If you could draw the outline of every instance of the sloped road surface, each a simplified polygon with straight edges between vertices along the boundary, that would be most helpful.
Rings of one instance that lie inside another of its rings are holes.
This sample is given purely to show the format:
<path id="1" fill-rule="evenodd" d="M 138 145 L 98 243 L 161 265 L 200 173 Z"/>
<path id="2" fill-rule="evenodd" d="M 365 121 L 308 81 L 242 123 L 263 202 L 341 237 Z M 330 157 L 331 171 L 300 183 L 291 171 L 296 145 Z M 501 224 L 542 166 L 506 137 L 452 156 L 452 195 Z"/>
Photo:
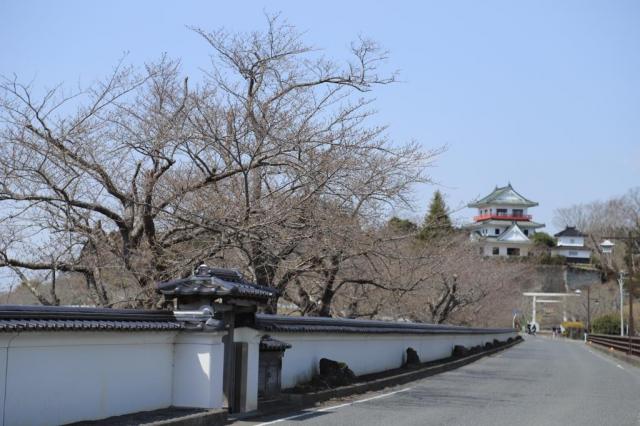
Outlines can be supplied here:
<path id="1" fill-rule="evenodd" d="M 579 342 L 533 337 L 529 337 L 525 342 L 506 351 L 480 360 L 462 368 L 379 393 L 358 396 L 351 400 L 332 402 L 323 407 L 282 415 L 255 419 L 236 423 L 246 425 L 385 425 L 470 425 L 474 426 L 495 425 L 579 425 L 583 426 L 624 425 L 640 425 L 640 369 L 611 358 Z"/>

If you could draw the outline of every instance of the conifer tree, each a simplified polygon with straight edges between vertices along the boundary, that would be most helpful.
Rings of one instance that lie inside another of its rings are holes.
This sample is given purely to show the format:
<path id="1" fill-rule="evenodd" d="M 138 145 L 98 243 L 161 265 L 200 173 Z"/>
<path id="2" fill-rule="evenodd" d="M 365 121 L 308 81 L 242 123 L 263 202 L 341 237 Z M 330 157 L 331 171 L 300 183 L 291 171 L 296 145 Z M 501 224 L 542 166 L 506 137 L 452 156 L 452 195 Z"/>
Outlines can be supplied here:
<path id="1" fill-rule="evenodd" d="M 430 204 L 428 213 L 426 215 L 418 236 L 419 239 L 424 240 L 429 240 L 446 234 L 452 230 L 452 224 L 448 214 L 448 210 L 441 192 L 437 190 L 434 195 Z"/>

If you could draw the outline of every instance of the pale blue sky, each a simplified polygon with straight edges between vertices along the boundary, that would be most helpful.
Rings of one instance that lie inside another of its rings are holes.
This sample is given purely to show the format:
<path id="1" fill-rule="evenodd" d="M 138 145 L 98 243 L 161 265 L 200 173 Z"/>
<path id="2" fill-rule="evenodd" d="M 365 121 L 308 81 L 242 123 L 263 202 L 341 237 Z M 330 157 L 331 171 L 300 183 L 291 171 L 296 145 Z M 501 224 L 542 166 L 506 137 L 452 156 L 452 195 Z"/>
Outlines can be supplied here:
<path id="1" fill-rule="evenodd" d="M 391 51 L 390 67 L 400 69 L 403 82 L 379 90 L 376 94 L 380 120 L 390 125 L 389 135 L 400 141 L 415 139 L 429 148 L 445 144 L 450 146 L 431 173 L 455 207 L 510 181 L 519 192 L 541 204 L 531 212 L 551 230 L 552 209 L 575 203 L 607 198 L 640 184 L 640 1 L 435 1 L 422 2 L 322 1 L 221 2 L 207 1 L 0 1 L 0 75 L 16 74 L 26 81 L 34 79 L 37 86 L 51 86 L 61 81 L 69 85 L 86 84 L 106 74 L 126 50 L 130 52 L 128 62 L 139 63 L 157 58 L 162 52 L 182 58 L 185 72 L 194 78 L 208 62 L 207 45 L 184 26 L 193 25 L 209 29 L 250 30 L 264 26 L 264 11 L 277 12 L 306 33 L 306 40 L 332 56 L 343 57 L 350 42 L 360 34 L 374 38 Z M 434 187 L 420 187 L 416 195 L 421 202 L 415 214 L 422 214 Z M 458 216 L 471 217 L 474 212 L 465 208 Z"/>

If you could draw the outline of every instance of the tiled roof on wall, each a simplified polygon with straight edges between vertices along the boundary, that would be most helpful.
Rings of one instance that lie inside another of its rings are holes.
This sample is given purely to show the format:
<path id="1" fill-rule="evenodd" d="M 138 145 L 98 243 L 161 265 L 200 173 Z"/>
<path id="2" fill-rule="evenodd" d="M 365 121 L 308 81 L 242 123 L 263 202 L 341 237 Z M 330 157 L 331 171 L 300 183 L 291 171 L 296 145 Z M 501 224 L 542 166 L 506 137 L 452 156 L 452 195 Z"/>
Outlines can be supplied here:
<path id="1" fill-rule="evenodd" d="M 177 321 L 171 311 L 145 310 L 131 310 L 83 307 L 55 306 L 40 306 L 0 305 L 0 331 L 14 331 L 100 330 L 125 331 L 182 330 L 183 324 Z"/>

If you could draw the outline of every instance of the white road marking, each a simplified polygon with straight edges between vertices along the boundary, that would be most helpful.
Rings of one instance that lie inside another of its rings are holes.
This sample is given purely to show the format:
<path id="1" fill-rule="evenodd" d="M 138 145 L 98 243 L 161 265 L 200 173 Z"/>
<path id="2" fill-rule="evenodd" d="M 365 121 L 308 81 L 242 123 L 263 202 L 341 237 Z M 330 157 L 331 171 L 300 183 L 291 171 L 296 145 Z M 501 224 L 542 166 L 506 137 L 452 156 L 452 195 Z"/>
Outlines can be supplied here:
<path id="1" fill-rule="evenodd" d="M 612 365 L 614 365 L 619 368 L 623 370 L 624 370 L 624 366 L 623 368 L 620 364 L 615 363 L 614 361 L 607 357 L 605 357 L 605 356 L 595 352 L 590 349 L 587 351 L 594 355 Z"/>
<path id="2" fill-rule="evenodd" d="M 386 397 L 403 392 L 409 391 L 413 388 L 411 387 L 400 390 L 378 395 L 371 397 L 358 400 L 347 403 L 342 404 L 308 411 L 304 413 L 275 420 L 258 424 L 257 426 L 264 426 L 298 418 L 310 415 L 310 414 L 318 412 L 325 412 L 341 408 L 352 405 Z"/>

